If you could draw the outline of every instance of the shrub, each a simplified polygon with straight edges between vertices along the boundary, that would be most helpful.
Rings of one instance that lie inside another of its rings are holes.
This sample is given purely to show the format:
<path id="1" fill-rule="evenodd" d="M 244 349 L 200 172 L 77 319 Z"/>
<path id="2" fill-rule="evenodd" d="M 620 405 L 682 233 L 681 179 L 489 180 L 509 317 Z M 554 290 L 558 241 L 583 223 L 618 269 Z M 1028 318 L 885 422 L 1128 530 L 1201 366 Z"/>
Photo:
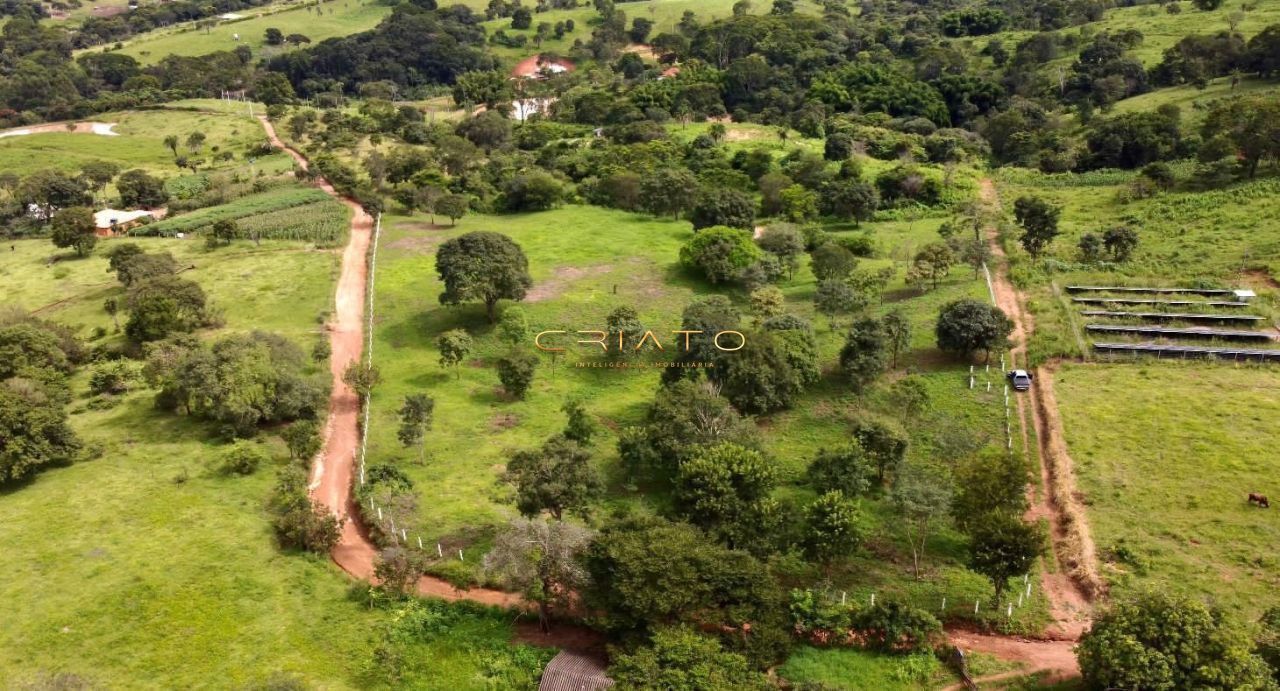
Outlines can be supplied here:
<path id="1" fill-rule="evenodd" d="M 268 454 L 255 443 L 241 440 L 234 443 L 222 453 L 218 468 L 220 474 L 227 476 L 234 475 L 246 476 L 254 473 L 259 466 L 270 461 Z"/>

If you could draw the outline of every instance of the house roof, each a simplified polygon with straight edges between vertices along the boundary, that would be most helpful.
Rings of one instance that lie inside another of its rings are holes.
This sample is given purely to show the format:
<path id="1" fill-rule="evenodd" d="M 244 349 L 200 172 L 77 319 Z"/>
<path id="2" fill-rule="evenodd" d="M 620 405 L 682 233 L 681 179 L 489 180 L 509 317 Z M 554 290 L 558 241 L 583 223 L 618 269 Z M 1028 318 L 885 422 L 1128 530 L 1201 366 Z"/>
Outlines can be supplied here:
<path id="1" fill-rule="evenodd" d="M 108 208 L 95 212 L 94 217 L 96 227 L 102 229 L 108 229 L 116 225 L 126 224 L 144 217 L 154 217 L 153 212 L 145 210 L 123 211 Z"/>
<path id="2" fill-rule="evenodd" d="M 613 687 L 615 682 L 607 676 L 605 664 L 595 656 L 563 649 L 548 664 L 543 673 L 538 691 L 597 691 Z"/>

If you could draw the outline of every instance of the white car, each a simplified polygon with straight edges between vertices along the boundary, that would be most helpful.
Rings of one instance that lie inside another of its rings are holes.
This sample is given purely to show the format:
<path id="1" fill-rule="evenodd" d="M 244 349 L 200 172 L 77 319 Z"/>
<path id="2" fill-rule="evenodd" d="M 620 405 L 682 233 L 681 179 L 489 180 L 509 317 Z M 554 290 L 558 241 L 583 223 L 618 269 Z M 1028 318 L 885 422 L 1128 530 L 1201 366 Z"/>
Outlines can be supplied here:
<path id="1" fill-rule="evenodd" d="M 1007 375 L 1016 391 L 1025 391 L 1030 388 L 1032 381 L 1032 374 L 1024 370 L 1011 370 Z"/>

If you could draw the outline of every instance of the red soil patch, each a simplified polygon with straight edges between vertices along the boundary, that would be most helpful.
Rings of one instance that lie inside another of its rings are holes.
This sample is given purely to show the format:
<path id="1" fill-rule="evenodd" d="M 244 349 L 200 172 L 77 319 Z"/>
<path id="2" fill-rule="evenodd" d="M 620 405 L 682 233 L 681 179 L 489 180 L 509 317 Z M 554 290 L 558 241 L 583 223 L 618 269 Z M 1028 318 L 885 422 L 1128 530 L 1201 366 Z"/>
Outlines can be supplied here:
<path id="1" fill-rule="evenodd" d="M 570 72 L 576 69 L 575 64 L 565 58 L 553 58 L 539 54 L 521 60 L 511 71 L 511 77 L 538 78 L 542 76 L 545 69 L 554 72 Z"/>

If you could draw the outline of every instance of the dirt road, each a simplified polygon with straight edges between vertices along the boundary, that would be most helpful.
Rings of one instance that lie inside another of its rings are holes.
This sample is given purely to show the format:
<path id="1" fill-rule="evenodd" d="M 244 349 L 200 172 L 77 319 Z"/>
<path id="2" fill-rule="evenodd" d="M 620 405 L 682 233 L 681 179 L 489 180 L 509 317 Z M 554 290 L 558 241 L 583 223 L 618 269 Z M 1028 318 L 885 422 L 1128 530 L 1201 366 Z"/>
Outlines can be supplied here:
<path id="1" fill-rule="evenodd" d="M 359 404 L 357 395 L 342 381 L 342 374 L 350 363 L 361 359 L 364 340 L 367 258 L 371 242 L 374 222 L 358 203 L 341 195 L 323 178 L 315 178 L 315 184 L 352 210 L 349 241 L 343 251 L 340 275 L 337 284 L 334 315 L 327 325 L 332 349 L 330 368 L 333 381 L 329 414 L 324 434 L 324 448 L 314 462 L 309 488 L 314 500 L 320 502 L 342 521 L 341 538 L 330 555 L 337 565 L 355 578 L 374 581 L 374 566 L 377 550 L 359 524 L 351 493 L 359 444 L 358 418 Z M 444 580 L 423 575 L 417 587 L 419 594 L 453 600 L 465 599 L 497 606 L 523 606 L 519 595 L 487 589 L 460 590 Z M 303 170 L 309 169 L 307 158 L 281 141 L 267 117 L 258 116 L 272 145 L 288 153 Z"/>
<path id="2" fill-rule="evenodd" d="M 1027 519 L 1048 521 L 1053 538 L 1055 568 L 1041 568 L 1041 586 L 1049 602 L 1054 622 L 1046 633 L 1046 641 L 958 632 L 950 632 L 952 643 L 968 651 L 976 651 L 1023 663 L 1023 673 L 1046 672 L 1054 679 L 1080 675 L 1073 649 L 1076 642 L 1088 627 L 1091 614 L 1090 598 L 1100 592 L 1100 588 L 1086 580 L 1083 588 L 1079 580 L 1090 572 L 1096 577 L 1092 544 L 1083 512 L 1074 501 L 1070 467 L 1052 388 L 1052 367 L 1039 368 L 1031 394 L 1020 394 L 1015 397 L 1024 452 L 1040 457 L 1040 489 L 1029 487 Z M 993 255 L 992 287 L 996 303 L 1012 320 L 1010 367 L 1027 366 L 1027 342 L 1034 329 L 1034 320 L 1025 308 L 1025 298 L 1009 280 L 1007 258 L 997 238 L 995 223 L 988 225 L 987 234 Z M 995 186 L 988 178 L 981 181 L 980 197 L 991 213 L 999 212 L 1000 203 Z M 1027 422 L 1029 417 L 1039 445 L 1032 449 Z"/>

